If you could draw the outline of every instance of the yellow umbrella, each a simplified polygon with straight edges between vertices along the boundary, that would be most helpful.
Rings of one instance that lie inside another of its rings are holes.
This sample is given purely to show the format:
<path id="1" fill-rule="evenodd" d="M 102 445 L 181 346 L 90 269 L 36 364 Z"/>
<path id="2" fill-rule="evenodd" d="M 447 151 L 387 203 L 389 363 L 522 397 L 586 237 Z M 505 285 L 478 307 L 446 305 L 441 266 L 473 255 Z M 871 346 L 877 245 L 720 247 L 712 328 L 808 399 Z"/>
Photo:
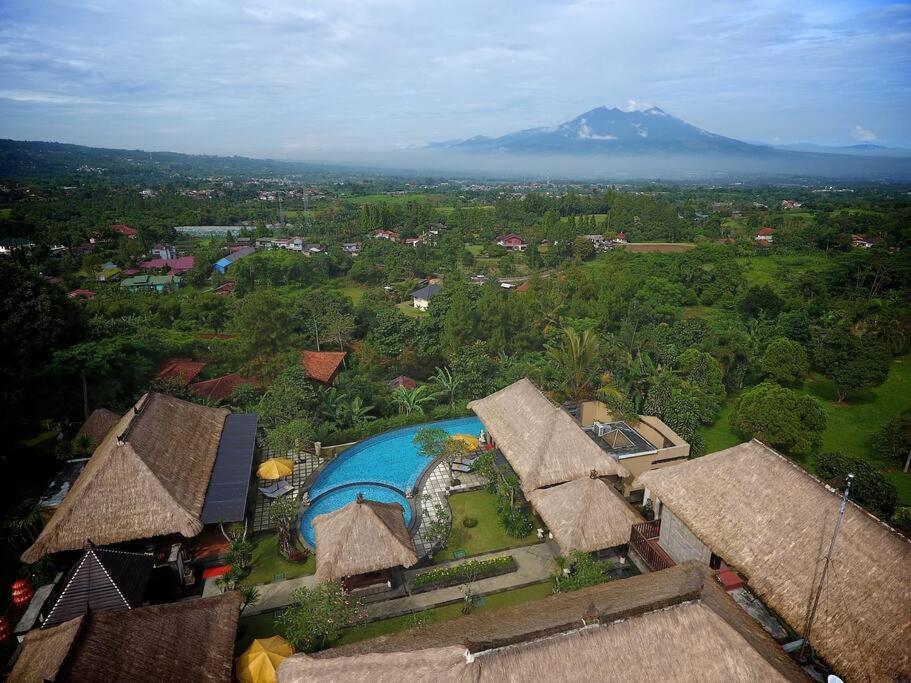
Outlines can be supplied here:
<path id="1" fill-rule="evenodd" d="M 292 475 L 293 471 L 293 461 L 289 458 L 273 458 L 265 461 L 260 465 L 257 471 L 258 477 L 269 480 L 285 478 Z"/>
<path id="2" fill-rule="evenodd" d="M 274 636 L 266 639 L 255 639 L 248 649 L 236 659 L 236 677 L 242 683 L 276 683 L 276 670 L 282 661 L 293 654 L 294 650 L 290 643 L 280 636 Z"/>
<path id="3" fill-rule="evenodd" d="M 450 437 L 454 440 L 460 442 L 463 446 L 464 450 L 471 452 L 477 450 L 479 446 L 479 441 L 476 437 L 466 434 L 457 434 Z"/>

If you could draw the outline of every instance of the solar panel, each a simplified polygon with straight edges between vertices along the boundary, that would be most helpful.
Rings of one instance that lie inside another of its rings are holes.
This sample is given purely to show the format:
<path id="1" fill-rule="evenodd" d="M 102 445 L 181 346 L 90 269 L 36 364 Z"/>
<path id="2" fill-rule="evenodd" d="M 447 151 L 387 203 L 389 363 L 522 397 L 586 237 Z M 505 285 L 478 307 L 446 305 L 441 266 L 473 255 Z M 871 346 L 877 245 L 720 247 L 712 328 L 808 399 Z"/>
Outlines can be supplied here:
<path id="1" fill-rule="evenodd" d="M 251 478 L 257 427 L 257 416 L 253 414 L 229 414 L 225 420 L 201 516 L 201 520 L 204 524 L 241 521 L 245 516 L 247 496 Z"/>

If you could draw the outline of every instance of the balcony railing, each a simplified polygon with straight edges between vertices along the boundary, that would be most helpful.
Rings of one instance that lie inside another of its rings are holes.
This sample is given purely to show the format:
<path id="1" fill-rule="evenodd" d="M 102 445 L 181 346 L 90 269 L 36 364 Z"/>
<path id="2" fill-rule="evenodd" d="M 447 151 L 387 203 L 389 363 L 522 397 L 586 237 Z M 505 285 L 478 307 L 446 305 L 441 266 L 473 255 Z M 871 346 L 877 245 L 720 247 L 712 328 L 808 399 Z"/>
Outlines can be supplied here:
<path id="1" fill-rule="evenodd" d="M 660 534 L 660 519 L 657 519 L 634 525 L 631 529 L 630 544 L 653 571 L 659 571 L 674 566 L 674 562 L 661 547 L 657 541 Z"/>

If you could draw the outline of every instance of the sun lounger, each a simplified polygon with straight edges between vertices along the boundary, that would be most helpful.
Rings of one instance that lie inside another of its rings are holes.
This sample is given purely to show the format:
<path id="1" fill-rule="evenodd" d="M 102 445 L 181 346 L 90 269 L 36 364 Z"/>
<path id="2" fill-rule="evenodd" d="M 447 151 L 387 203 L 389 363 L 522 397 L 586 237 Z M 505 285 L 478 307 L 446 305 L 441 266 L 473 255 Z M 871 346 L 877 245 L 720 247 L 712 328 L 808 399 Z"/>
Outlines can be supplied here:
<path id="1" fill-rule="evenodd" d="M 293 491 L 293 487 L 289 482 L 282 480 L 270 486 L 259 488 L 259 491 L 265 496 L 269 498 L 274 499 L 281 497 Z"/>
<path id="2" fill-rule="evenodd" d="M 468 473 L 472 471 L 471 466 L 460 463 L 453 463 L 452 468 L 451 468 L 453 472 Z"/>

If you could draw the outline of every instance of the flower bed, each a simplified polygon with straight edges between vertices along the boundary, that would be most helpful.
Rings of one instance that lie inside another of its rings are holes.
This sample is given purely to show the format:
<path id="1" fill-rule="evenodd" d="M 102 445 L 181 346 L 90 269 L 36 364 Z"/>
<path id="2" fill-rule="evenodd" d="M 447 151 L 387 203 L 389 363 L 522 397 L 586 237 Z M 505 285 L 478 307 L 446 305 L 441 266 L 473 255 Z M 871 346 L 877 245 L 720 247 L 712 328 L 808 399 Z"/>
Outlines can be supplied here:
<path id="1" fill-rule="evenodd" d="M 472 581 L 510 573 L 517 570 L 516 560 L 510 555 L 498 557 L 484 560 L 473 560 L 457 565 L 430 570 L 414 575 L 409 582 L 411 591 L 416 593 L 435 589 L 448 587 Z"/>

